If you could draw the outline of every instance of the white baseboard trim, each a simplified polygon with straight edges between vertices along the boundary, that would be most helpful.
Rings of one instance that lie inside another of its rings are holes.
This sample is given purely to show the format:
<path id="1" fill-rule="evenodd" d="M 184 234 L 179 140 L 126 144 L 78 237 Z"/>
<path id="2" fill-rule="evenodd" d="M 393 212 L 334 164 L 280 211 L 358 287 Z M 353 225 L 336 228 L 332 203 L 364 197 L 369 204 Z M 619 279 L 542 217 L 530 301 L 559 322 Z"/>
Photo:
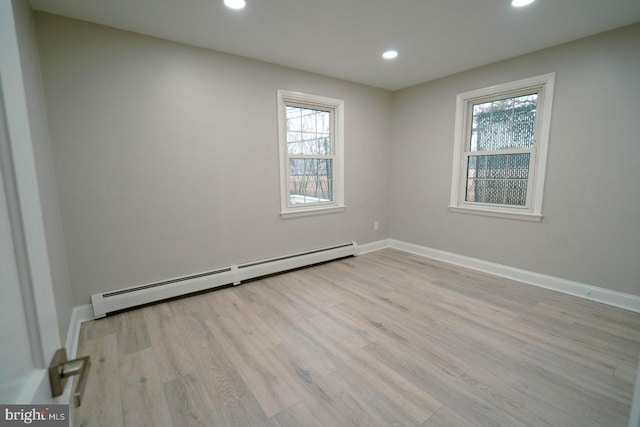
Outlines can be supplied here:
<path id="1" fill-rule="evenodd" d="M 615 291 L 595 286 L 559 278 L 486 261 L 401 241 L 393 239 L 385 241 L 375 242 L 380 249 L 387 247 L 441 261 L 487 273 L 543 288 L 571 295 L 640 313 L 640 296 Z M 388 246 L 382 246 L 381 242 L 386 242 Z"/>
<path id="2" fill-rule="evenodd" d="M 358 244 L 356 254 L 356 256 L 376 251 L 390 247 L 390 241 L 391 240 L 387 239 L 377 241 L 363 244 Z"/>
<path id="3" fill-rule="evenodd" d="M 89 321 L 94 319 L 93 312 L 91 305 L 88 304 L 72 308 L 72 311 L 65 344 L 68 359 L 75 359 L 77 355 L 81 325 L 84 322 Z M 70 414 L 72 420 L 74 410 L 71 401 L 71 390 L 75 385 L 76 377 L 74 376 L 72 380 L 68 381 L 62 395 L 54 399 L 53 403 L 62 404 L 71 404 L 72 408 Z M 48 371 L 44 370 L 46 378 L 47 388 L 47 393 L 51 393 L 48 387 Z"/>
<path id="4" fill-rule="evenodd" d="M 76 358 L 77 351 L 81 326 L 83 322 L 89 321 L 94 319 L 92 307 L 90 304 L 79 306 L 72 309 L 71 318 L 67 335 L 65 348 L 69 359 L 73 359 Z"/>

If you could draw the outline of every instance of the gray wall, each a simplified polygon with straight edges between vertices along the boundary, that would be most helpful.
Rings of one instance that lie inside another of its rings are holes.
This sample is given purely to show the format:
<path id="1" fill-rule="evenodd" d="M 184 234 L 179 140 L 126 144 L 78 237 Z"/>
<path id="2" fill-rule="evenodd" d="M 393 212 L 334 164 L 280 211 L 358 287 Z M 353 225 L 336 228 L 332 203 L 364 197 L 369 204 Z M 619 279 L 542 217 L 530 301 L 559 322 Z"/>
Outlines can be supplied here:
<path id="1" fill-rule="evenodd" d="M 85 304 L 92 293 L 146 283 L 238 263 L 354 240 L 363 243 L 391 238 L 631 294 L 640 294 L 640 183 L 639 105 L 640 24 L 484 67 L 393 93 L 282 67 L 37 12 L 36 18 L 55 167 L 75 305 Z M 550 72 L 557 72 L 542 224 L 450 213 L 448 209 L 456 93 Z M 276 89 L 285 89 L 344 99 L 346 110 L 346 213 L 280 220 L 276 103 Z M 373 232 L 372 221 L 381 221 L 381 230 Z"/>
<path id="2" fill-rule="evenodd" d="M 54 295 L 58 324 L 62 342 L 65 342 L 72 310 L 74 305 L 67 262 L 67 256 L 57 195 L 57 187 L 54 171 L 42 80 L 40 67 L 38 46 L 33 13 L 27 0 L 13 0 L 18 45 L 28 114 L 30 141 L 24 141 L 20 143 L 31 143 L 37 174 L 38 195 L 45 235 L 48 263 L 43 259 L 43 265 L 48 264 Z"/>
<path id="3" fill-rule="evenodd" d="M 387 238 L 391 117 L 391 96 L 390 92 L 263 63 L 46 14 L 36 13 L 36 17 L 55 166 L 75 304 L 87 304 L 90 294 L 204 271 L 218 267 L 351 241 L 364 243 Z M 345 201 L 347 208 L 345 213 L 280 220 L 276 95 L 277 88 L 345 99 Z M 380 231 L 373 231 L 373 221 L 380 221 Z"/>
<path id="4" fill-rule="evenodd" d="M 391 238 L 627 293 L 640 295 L 640 114 L 640 24 L 628 27 L 430 82 L 395 93 L 392 110 L 393 118 L 390 199 Z M 455 103 L 457 93 L 550 72 L 556 72 L 556 78 L 542 223 L 533 223 L 453 213 L 448 212 L 453 151 Z"/>

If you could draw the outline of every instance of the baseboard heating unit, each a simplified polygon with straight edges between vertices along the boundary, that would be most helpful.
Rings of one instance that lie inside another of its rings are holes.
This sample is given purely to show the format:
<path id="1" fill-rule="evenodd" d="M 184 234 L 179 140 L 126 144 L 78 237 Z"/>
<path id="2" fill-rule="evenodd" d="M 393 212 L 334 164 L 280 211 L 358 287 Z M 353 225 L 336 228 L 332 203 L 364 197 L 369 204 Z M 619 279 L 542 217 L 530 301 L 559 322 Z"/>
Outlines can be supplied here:
<path id="1" fill-rule="evenodd" d="M 91 300 L 95 319 L 104 317 L 110 313 L 146 304 L 232 284 L 237 285 L 244 281 L 324 262 L 357 255 L 357 242 L 268 259 L 235 265 L 206 272 L 138 286 L 92 295 Z"/>

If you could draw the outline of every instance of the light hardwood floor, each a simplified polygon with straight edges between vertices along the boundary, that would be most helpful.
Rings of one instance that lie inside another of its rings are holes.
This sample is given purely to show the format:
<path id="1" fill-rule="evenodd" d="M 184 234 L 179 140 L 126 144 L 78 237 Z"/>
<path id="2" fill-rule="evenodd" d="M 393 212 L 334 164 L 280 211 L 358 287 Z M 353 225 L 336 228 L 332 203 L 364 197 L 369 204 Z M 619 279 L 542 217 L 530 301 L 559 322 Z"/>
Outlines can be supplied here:
<path id="1" fill-rule="evenodd" d="M 141 308 L 82 325 L 78 355 L 91 355 L 92 367 L 82 406 L 76 410 L 77 426 L 394 426 L 607 426 L 627 426 L 640 345 L 640 315 L 581 299 L 452 266 L 389 249 L 271 277 L 230 288 Z"/>

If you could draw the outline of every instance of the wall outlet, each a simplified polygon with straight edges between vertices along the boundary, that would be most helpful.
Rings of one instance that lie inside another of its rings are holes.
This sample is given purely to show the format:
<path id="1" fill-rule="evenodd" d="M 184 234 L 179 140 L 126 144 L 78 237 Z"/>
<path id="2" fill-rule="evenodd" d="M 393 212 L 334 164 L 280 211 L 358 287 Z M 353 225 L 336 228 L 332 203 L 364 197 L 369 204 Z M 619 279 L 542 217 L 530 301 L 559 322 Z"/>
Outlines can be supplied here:
<path id="1" fill-rule="evenodd" d="M 373 229 L 375 230 L 379 230 L 379 223 L 380 222 L 376 221 L 373 224 Z"/>

